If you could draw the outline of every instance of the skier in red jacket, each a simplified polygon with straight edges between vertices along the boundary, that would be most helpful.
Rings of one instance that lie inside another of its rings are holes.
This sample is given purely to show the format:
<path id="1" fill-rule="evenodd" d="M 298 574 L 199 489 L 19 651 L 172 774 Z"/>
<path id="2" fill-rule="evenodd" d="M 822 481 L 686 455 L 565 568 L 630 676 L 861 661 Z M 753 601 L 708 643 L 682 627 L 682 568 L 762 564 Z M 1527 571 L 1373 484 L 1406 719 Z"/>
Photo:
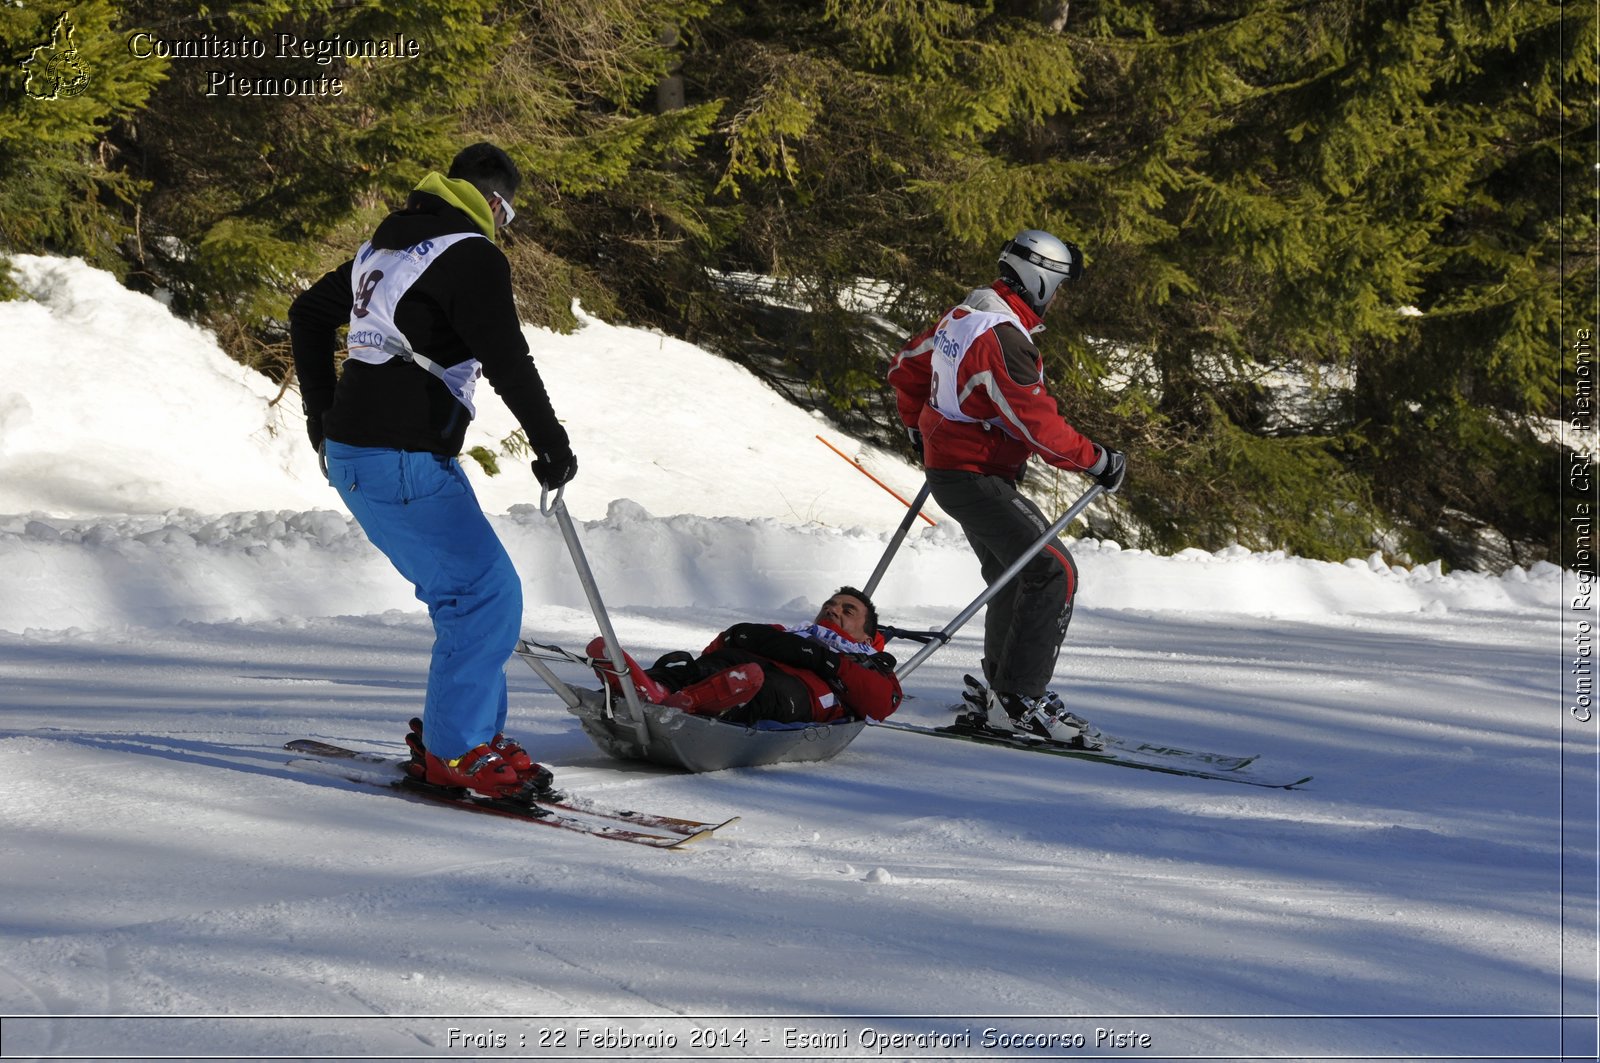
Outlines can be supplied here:
<path id="1" fill-rule="evenodd" d="M 1126 471 L 1125 455 L 1089 440 L 1064 420 L 1045 385 L 1042 358 L 1032 341 L 1062 284 L 1082 275 L 1080 249 L 1041 230 L 1026 230 L 1004 244 L 999 259 L 999 280 L 973 291 L 932 326 L 909 339 L 899 351 L 888 376 L 903 424 L 921 449 L 933 498 L 962 528 L 979 559 L 984 580 L 991 583 L 1044 534 L 1052 522 L 1016 488 L 1029 456 L 1036 454 L 1049 465 L 1089 475 L 1111 493 L 1120 487 Z M 972 708 L 957 723 L 977 729 L 1034 734 L 1054 741 L 1093 746 L 1095 733 L 1048 689 L 1071 616 L 1078 574 L 1070 553 L 1058 542 L 1048 545 L 988 604 L 984 634 L 983 687 L 970 680 Z"/>
<path id="2" fill-rule="evenodd" d="M 645 671 L 629 658 L 625 662 L 637 691 L 646 701 L 743 725 L 765 720 L 784 724 L 842 721 L 857 718 L 883 719 L 895 711 L 902 699 L 893 656 L 883 651 L 884 637 L 878 632 L 875 608 L 863 592 L 844 586 L 824 603 L 813 623 L 786 628 L 777 624 L 740 623 L 720 633 L 697 657 L 685 651 L 670 652 Z M 620 688 L 618 674 L 597 666 L 597 674 L 614 689 Z M 596 639 L 587 647 L 590 657 L 605 659 L 604 639 Z"/>

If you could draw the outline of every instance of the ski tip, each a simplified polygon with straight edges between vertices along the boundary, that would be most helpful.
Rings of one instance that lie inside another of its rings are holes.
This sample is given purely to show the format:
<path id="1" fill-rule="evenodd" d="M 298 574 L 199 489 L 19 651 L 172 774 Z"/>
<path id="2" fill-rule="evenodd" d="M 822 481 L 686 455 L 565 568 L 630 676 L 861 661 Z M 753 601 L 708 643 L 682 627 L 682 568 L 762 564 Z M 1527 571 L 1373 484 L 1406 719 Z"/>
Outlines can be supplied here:
<path id="1" fill-rule="evenodd" d="M 718 827 L 708 827 L 677 839 L 666 845 L 658 847 L 671 850 L 678 850 L 712 837 Z"/>
<path id="2" fill-rule="evenodd" d="M 723 828 L 739 821 L 740 817 L 734 816 L 727 820 L 713 825 L 708 825 L 699 830 L 681 837 L 672 844 L 662 847 L 670 849 L 679 849 L 705 840 L 710 838 Z"/>

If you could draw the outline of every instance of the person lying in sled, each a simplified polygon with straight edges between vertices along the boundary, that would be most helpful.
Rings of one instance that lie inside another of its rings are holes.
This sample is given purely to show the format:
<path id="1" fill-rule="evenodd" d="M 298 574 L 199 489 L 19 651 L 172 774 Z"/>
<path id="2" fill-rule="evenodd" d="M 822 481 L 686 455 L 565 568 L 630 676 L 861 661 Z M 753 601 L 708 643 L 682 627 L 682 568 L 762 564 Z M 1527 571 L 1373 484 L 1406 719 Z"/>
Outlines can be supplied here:
<path id="1" fill-rule="evenodd" d="M 625 663 L 639 696 L 645 701 L 738 724 L 836 722 L 859 717 L 880 720 L 897 710 L 902 697 L 893 656 L 883 651 L 885 640 L 878 631 L 876 610 L 864 592 L 844 586 L 824 603 L 813 623 L 786 628 L 777 624 L 740 623 L 720 633 L 697 657 L 685 651 L 668 652 L 645 671 L 629 657 Z M 608 668 L 604 639 L 596 638 L 586 650 L 601 662 L 594 670 L 613 691 L 621 691 L 621 675 Z"/>

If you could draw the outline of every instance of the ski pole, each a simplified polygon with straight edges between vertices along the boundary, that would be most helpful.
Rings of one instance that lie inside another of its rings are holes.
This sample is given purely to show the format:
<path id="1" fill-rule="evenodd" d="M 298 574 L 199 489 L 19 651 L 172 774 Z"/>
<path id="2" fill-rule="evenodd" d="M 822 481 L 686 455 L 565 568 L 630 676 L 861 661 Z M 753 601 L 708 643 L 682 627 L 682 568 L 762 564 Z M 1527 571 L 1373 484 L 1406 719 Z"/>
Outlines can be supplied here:
<path id="1" fill-rule="evenodd" d="M 897 677 L 903 679 L 930 655 L 949 642 L 954 633 L 1003 588 L 1041 551 L 1061 533 L 1104 489 L 1100 484 L 1094 484 L 1022 555 L 1015 561 L 965 609 L 903 665 L 896 670 Z"/>
<path id="2" fill-rule="evenodd" d="M 884 574 L 892 558 L 907 535 L 911 526 L 931 492 L 931 485 L 925 481 L 914 501 L 910 503 L 907 512 L 864 588 L 863 592 L 870 597 Z"/>
<path id="3" fill-rule="evenodd" d="M 936 522 L 925 514 L 919 514 L 921 501 L 925 501 L 925 495 L 916 503 L 911 503 L 868 471 L 857 461 L 851 458 L 820 435 L 814 437 L 881 488 L 926 520 L 930 526 L 936 526 Z"/>
<path id="4" fill-rule="evenodd" d="M 610 663 L 623 677 L 628 675 L 625 656 L 621 649 L 599 591 L 598 586 L 578 538 L 574 524 L 562 500 L 564 486 L 557 491 L 553 502 L 547 503 L 547 492 L 541 492 L 540 507 L 541 514 L 555 516 L 565 541 L 592 612 L 599 626 Z M 626 680 L 620 684 L 641 749 L 649 749 L 649 734 L 644 713 L 633 683 Z"/>

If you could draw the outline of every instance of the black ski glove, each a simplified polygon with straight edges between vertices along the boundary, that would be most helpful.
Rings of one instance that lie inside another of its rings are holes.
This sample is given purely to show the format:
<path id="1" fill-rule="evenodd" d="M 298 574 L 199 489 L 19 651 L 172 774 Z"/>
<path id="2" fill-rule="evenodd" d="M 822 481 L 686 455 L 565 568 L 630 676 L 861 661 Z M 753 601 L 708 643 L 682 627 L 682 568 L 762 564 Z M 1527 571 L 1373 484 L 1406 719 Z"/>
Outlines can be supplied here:
<path id="1" fill-rule="evenodd" d="M 806 669 L 830 680 L 837 677 L 841 654 L 819 642 L 797 634 L 762 624 L 744 623 L 733 626 L 724 635 L 723 644 L 778 662 Z"/>
<path id="2" fill-rule="evenodd" d="M 909 438 L 919 456 L 923 454 L 924 450 L 924 436 L 918 428 L 908 426 L 906 430 Z"/>
<path id="3" fill-rule="evenodd" d="M 554 491 L 572 480 L 577 473 L 577 460 L 571 449 L 535 458 L 531 464 L 532 470 L 541 486 L 547 490 Z"/>
<path id="4" fill-rule="evenodd" d="M 1101 447 L 1105 466 L 1097 473 L 1092 473 L 1093 479 L 1102 486 L 1107 493 L 1115 493 L 1123 484 L 1126 474 L 1126 455 L 1122 452 Z"/>

